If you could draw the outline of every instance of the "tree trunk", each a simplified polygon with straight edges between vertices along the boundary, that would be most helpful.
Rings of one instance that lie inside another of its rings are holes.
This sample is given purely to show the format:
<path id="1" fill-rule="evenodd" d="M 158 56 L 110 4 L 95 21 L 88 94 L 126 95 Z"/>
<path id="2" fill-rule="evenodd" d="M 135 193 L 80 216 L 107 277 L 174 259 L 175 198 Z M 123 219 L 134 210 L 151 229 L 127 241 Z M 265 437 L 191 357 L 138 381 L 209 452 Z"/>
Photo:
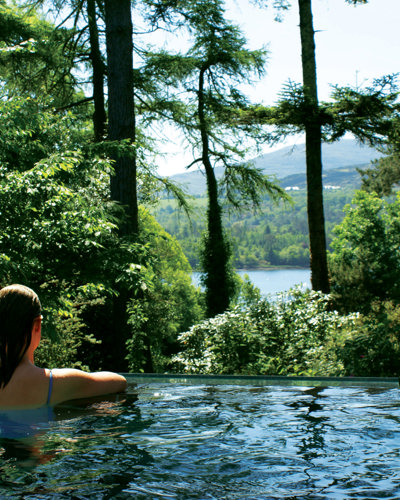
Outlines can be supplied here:
<path id="1" fill-rule="evenodd" d="M 218 198 L 218 194 L 217 183 L 214 171 L 208 157 L 206 161 L 203 156 L 203 163 L 205 168 L 207 183 L 208 202 L 207 219 L 207 235 L 205 243 L 203 259 L 206 276 L 205 282 L 206 288 L 206 296 L 207 316 L 210 317 L 223 313 L 229 307 L 230 299 L 230 289 L 228 271 L 229 252 L 222 224 L 222 213 Z"/>
<path id="2" fill-rule="evenodd" d="M 321 144 L 321 130 L 317 89 L 317 82 L 314 35 L 311 0 L 298 0 L 300 19 L 300 29 L 302 53 L 303 86 L 306 105 L 306 121 L 305 125 L 306 143 L 307 191 L 307 203 L 310 247 L 311 277 L 312 288 L 326 293 L 330 291 L 327 259 L 323 200 Z"/>
<path id="3" fill-rule="evenodd" d="M 213 317 L 218 314 L 222 313 L 229 307 L 231 291 L 230 282 L 228 272 L 229 250 L 223 230 L 222 221 L 222 211 L 219 203 L 217 182 L 214 171 L 209 158 L 209 142 L 207 125 L 205 115 L 204 88 L 204 74 L 207 68 L 202 68 L 200 72 L 199 81 L 198 104 L 198 114 L 200 126 L 202 147 L 202 160 L 205 170 L 207 182 L 208 203 L 207 220 L 207 234 L 203 250 L 203 271 L 205 275 L 204 283 L 206 290 L 206 304 L 208 317 Z"/>
<path id="4" fill-rule="evenodd" d="M 95 141 L 99 142 L 104 139 L 106 128 L 106 118 L 104 92 L 104 66 L 101 55 L 96 17 L 96 7 L 95 0 L 87 0 L 87 7 L 90 47 L 90 57 L 92 65 L 93 77 L 93 89 L 94 109 L 93 120 Z"/>
<path id="5" fill-rule="evenodd" d="M 108 139 L 112 141 L 129 140 L 133 143 L 135 139 L 134 86 L 133 77 L 133 53 L 131 7 L 131 0 L 105 0 L 105 9 L 108 79 Z M 138 217 L 136 171 L 136 155 L 132 150 L 128 153 L 120 151 L 114 158 L 115 162 L 114 167 L 115 172 L 111 179 L 111 195 L 112 199 L 121 203 L 125 207 L 126 219 L 121 225 L 120 229 L 122 235 L 135 235 L 138 230 Z"/>
<path id="6" fill-rule="evenodd" d="M 120 141 L 125 140 L 129 143 L 135 143 L 135 124 L 134 101 L 132 24 L 131 13 L 131 0 L 105 0 L 105 13 L 107 56 L 108 102 L 108 140 L 113 141 Z M 134 237 L 138 231 L 138 213 L 136 185 L 136 156 L 132 147 L 127 151 L 120 148 L 113 158 L 114 162 L 114 174 L 111 178 L 111 198 L 119 203 L 124 207 L 125 215 L 119 226 L 121 236 Z M 127 322 L 128 318 L 127 305 L 129 298 L 128 290 L 122 285 L 116 285 L 118 294 L 114 299 L 112 321 L 114 342 L 110 348 L 115 367 L 120 371 L 126 371 L 127 366 L 126 355 L 126 342 L 131 334 Z"/>

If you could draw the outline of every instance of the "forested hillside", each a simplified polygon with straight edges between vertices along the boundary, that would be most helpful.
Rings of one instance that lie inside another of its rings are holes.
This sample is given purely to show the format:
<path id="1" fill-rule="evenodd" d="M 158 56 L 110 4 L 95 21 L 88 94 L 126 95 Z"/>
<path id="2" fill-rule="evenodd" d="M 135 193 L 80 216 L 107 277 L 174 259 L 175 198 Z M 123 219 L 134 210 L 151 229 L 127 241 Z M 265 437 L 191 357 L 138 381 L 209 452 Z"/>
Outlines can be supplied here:
<path id="1" fill-rule="evenodd" d="M 304 189 L 290 192 L 293 204 L 287 202 L 277 205 L 267 199 L 262 203 L 259 212 L 245 211 L 238 213 L 224 214 L 224 224 L 233 244 L 234 266 L 238 269 L 262 268 L 272 266 L 294 266 L 309 267 L 309 250 L 306 203 L 306 194 Z M 190 263 L 194 269 L 198 269 L 201 235 L 205 228 L 204 219 L 207 199 L 198 197 L 193 200 L 193 212 L 189 219 L 179 210 L 175 201 L 170 199 L 161 200 L 154 213 L 157 220 L 172 236 L 176 237 Z M 344 189 L 333 189 L 325 191 L 326 226 L 329 245 L 333 237 L 332 230 L 344 217 L 343 207 L 350 202 L 355 191 L 349 187 Z"/>
<path id="2" fill-rule="evenodd" d="M 256 212 L 252 210 L 244 210 L 239 213 L 227 210 L 224 216 L 224 224 L 232 242 L 235 267 L 248 269 L 272 266 L 309 266 L 309 241 L 307 219 L 305 162 L 304 145 L 298 145 L 295 149 L 287 147 L 255 159 L 254 163 L 279 179 L 279 183 L 290 195 L 293 201 L 276 204 L 266 197 Z M 333 229 L 344 217 L 343 207 L 351 201 L 355 190 L 361 187 L 361 177 L 358 169 L 362 170 L 368 167 L 371 161 L 381 156 L 374 148 L 362 147 L 354 140 L 344 140 L 334 144 L 324 144 L 323 151 L 325 160 L 323 178 L 325 188 L 324 201 L 328 249 L 333 237 Z M 206 205 L 204 176 L 199 172 L 176 175 L 173 179 L 179 181 L 195 199 L 193 201 L 193 212 L 189 219 L 178 209 L 177 203 L 167 197 L 162 198 L 154 213 L 160 224 L 179 241 L 191 265 L 197 270 L 199 263 L 199 247 L 202 232 L 206 229 L 204 221 Z"/>

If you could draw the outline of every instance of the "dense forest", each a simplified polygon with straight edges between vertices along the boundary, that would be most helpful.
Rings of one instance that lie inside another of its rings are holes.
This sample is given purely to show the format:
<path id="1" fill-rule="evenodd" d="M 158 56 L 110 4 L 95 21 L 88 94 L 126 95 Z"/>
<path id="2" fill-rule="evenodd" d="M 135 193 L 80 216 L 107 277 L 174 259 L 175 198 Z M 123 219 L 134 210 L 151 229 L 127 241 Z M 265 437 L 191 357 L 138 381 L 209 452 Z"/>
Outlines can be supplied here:
<path id="1" fill-rule="evenodd" d="M 400 375 L 400 290 L 397 278 L 400 268 L 400 199 L 395 192 L 399 178 L 399 112 L 397 80 L 394 75 L 381 76 L 365 86 L 348 87 L 333 86 L 330 101 L 318 101 L 312 0 L 293 2 L 299 10 L 303 82 L 286 84 L 275 106 L 250 101 L 244 89 L 266 71 L 267 50 L 249 48 L 241 29 L 227 18 L 223 0 L 142 1 L 118 0 L 21 1 L 17 3 L 0 0 L 0 286 L 20 282 L 36 290 L 44 306 L 44 337 L 35 362 L 47 366 L 79 366 L 87 370 L 112 369 L 119 371 L 333 375 Z M 380 151 L 381 159 L 360 171 L 360 189 L 323 190 L 322 143 L 339 141 L 347 134 Z M 304 189 L 290 192 L 250 160 L 262 145 L 276 143 L 296 133 L 305 135 Z M 254 286 L 236 275 L 235 268 L 271 265 L 311 266 L 312 291 L 293 291 L 275 303 L 266 302 Z M 205 195 L 192 199 L 172 178 L 159 176 L 155 160 L 171 127 L 185 138 L 192 155 L 188 168 L 200 168 L 205 178 Z M 153 41 L 153 33 L 180 33 L 186 43 L 174 50 Z M 195 288 L 191 282 L 192 263 L 201 272 L 203 289 Z M 290 7 L 288 1 L 271 2 L 278 16 Z M 347 0 L 348 4 L 364 4 L 366 0 Z"/>
<path id="2" fill-rule="evenodd" d="M 224 217 L 224 224 L 229 232 L 232 242 L 233 264 L 236 269 L 246 269 L 265 268 L 276 266 L 309 267 L 309 252 L 306 198 L 306 194 L 303 190 L 290 193 L 292 200 L 281 205 L 277 205 L 267 199 L 263 201 L 258 212 L 251 211 L 242 211 L 238 213 L 227 213 Z M 173 200 L 161 200 L 154 213 L 157 220 L 167 232 L 177 239 L 190 263 L 194 269 L 199 269 L 199 255 L 201 236 L 205 227 L 206 198 L 197 197 L 192 203 L 194 209 L 189 218 L 182 214 Z M 344 206 L 350 203 L 355 191 L 349 188 L 344 190 L 333 190 L 325 193 L 326 226 L 328 249 L 333 238 L 333 229 L 344 217 Z"/>

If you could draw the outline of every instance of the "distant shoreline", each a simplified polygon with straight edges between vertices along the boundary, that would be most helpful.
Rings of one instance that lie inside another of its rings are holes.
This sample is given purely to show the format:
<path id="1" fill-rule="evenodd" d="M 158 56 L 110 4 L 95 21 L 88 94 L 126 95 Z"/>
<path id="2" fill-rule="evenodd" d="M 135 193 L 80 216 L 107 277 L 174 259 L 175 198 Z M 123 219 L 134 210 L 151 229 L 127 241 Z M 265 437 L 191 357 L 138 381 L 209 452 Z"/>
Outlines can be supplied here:
<path id="1" fill-rule="evenodd" d="M 235 271 L 262 271 L 281 270 L 308 270 L 311 268 L 302 266 L 286 265 L 276 265 L 274 266 L 265 266 L 246 268 L 235 268 Z"/>
<path id="2" fill-rule="evenodd" d="M 262 266 L 258 267 L 242 268 L 235 268 L 234 270 L 237 272 L 244 272 L 263 271 L 284 270 L 311 270 L 309 269 L 311 268 L 302 266 L 286 265 L 276 265 L 274 266 Z M 197 273 L 201 273 L 201 271 L 196 269 L 192 269 L 192 272 Z"/>

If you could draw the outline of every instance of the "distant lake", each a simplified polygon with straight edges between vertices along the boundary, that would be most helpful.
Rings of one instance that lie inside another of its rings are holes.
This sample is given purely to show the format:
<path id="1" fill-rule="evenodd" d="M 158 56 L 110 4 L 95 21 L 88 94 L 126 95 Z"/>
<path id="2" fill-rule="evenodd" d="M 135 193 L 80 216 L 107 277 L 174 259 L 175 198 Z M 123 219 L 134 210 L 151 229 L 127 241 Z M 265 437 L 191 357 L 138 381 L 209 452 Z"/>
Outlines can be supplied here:
<path id="1" fill-rule="evenodd" d="M 237 271 L 242 277 L 246 274 L 248 275 L 252 283 L 260 289 L 262 295 L 274 294 L 285 291 L 296 285 L 302 285 L 303 288 L 311 288 L 311 274 L 309 269 L 275 269 L 273 270 L 241 270 Z M 195 285 L 199 285 L 199 273 L 193 273 L 192 278 Z"/>

